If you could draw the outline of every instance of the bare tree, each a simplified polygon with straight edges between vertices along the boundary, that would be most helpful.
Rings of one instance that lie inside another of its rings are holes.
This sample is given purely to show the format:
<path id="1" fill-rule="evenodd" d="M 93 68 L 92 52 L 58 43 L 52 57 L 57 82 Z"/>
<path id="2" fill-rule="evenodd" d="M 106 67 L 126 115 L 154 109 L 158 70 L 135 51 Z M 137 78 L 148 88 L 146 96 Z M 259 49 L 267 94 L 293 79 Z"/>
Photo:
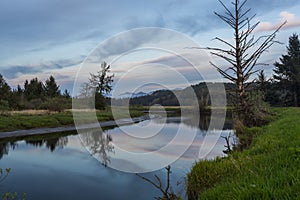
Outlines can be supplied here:
<path id="1" fill-rule="evenodd" d="M 254 68 L 259 64 L 262 65 L 262 63 L 258 63 L 260 56 L 270 48 L 274 43 L 278 43 L 275 39 L 277 32 L 283 27 L 286 22 L 282 23 L 275 31 L 268 35 L 261 36 L 256 39 L 252 33 L 256 29 L 260 22 L 256 22 L 253 26 L 251 22 L 256 15 L 250 15 L 251 9 L 246 9 L 244 8 L 247 1 L 234 0 L 232 4 L 234 7 L 233 11 L 220 0 L 218 0 L 225 10 L 224 14 L 215 13 L 217 16 L 234 30 L 234 42 L 233 44 L 221 38 L 217 37 L 215 39 L 228 47 L 228 49 L 207 47 L 208 50 L 211 50 L 211 54 L 223 59 L 229 64 L 229 68 L 223 69 L 215 64 L 211 63 L 223 77 L 233 82 L 236 86 L 238 97 L 238 105 L 245 116 L 248 109 L 248 105 L 245 91 L 250 84 L 249 78 L 258 71 Z"/>
<path id="2" fill-rule="evenodd" d="M 161 200 L 176 200 L 180 199 L 172 190 L 170 185 L 170 181 L 171 167 L 169 164 L 165 169 L 167 170 L 167 182 L 165 188 L 163 188 L 163 184 L 160 178 L 156 175 L 154 176 L 156 179 L 158 183 L 155 182 L 150 179 L 140 175 L 141 174 L 135 174 L 139 177 L 153 185 L 153 186 L 159 190 L 160 190 L 163 195 L 162 197 L 157 197 L 154 199 Z"/>

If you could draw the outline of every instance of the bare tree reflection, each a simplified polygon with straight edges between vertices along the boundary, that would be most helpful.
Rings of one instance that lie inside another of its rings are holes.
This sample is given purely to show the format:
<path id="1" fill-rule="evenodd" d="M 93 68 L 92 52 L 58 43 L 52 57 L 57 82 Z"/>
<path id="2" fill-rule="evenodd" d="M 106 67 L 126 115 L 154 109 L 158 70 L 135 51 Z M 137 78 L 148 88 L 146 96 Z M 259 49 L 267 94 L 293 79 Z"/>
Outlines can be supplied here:
<path id="1" fill-rule="evenodd" d="M 108 154 L 109 153 L 114 153 L 114 147 L 111 143 L 113 138 L 109 135 L 102 132 L 104 131 L 96 130 L 90 130 L 80 134 L 80 137 L 85 147 L 88 148 L 89 152 L 95 157 L 100 159 L 102 163 L 105 167 L 110 163 L 110 158 Z"/>

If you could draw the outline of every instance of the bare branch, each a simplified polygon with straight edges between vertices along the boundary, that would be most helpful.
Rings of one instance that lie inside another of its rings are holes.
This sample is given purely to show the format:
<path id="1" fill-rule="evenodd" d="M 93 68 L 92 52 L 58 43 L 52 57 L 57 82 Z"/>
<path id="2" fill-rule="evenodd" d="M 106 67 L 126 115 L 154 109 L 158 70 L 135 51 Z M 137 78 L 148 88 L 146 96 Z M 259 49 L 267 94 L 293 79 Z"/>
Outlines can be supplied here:
<path id="1" fill-rule="evenodd" d="M 225 44 L 234 49 L 236 48 L 233 46 L 233 45 L 226 41 L 218 37 L 216 37 L 215 40 L 217 40 Z"/>
<path id="2" fill-rule="evenodd" d="M 221 54 L 216 53 L 212 52 L 211 53 L 211 54 L 219 57 L 222 58 L 228 62 L 232 65 L 235 66 L 236 65 L 234 60 Z"/>
<path id="3" fill-rule="evenodd" d="M 211 62 L 210 63 L 211 65 L 215 67 L 220 74 L 225 78 L 233 82 L 236 82 L 236 78 L 235 78 L 229 74 L 225 71 L 218 67 L 214 64 Z"/>
<path id="4" fill-rule="evenodd" d="M 160 185 L 159 185 L 152 181 L 152 180 L 140 175 L 141 174 L 136 174 L 137 176 L 148 182 L 158 189 L 163 193 L 164 193 L 164 191 L 161 186 L 160 188 Z"/>
<path id="5" fill-rule="evenodd" d="M 223 7 L 226 11 L 229 16 L 233 18 L 235 18 L 234 14 L 230 11 L 224 3 L 220 0 L 218 0 L 219 2 Z"/>

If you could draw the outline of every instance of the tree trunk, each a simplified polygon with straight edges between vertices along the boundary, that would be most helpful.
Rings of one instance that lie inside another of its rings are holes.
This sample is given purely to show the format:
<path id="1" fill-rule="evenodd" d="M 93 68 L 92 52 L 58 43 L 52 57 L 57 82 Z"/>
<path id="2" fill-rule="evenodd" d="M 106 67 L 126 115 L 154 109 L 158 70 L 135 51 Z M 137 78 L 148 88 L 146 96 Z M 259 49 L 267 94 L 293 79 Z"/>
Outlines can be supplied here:
<path id="1" fill-rule="evenodd" d="M 247 103 L 245 95 L 245 91 L 244 86 L 242 82 L 238 83 L 238 88 L 239 98 L 240 104 L 242 108 L 243 111 L 246 111 L 247 107 Z"/>
<path id="2" fill-rule="evenodd" d="M 245 113 L 247 106 L 247 104 L 245 96 L 244 79 L 243 75 L 242 62 L 242 58 L 240 45 L 241 39 L 239 33 L 239 17 L 238 0 L 236 0 L 235 5 L 235 28 L 235 46 L 236 54 L 235 52 L 236 60 L 236 65 L 237 71 L 236 69 L 237 75 L 237 82 L 239 98 L 239 102 L 242 108 L 242 111 Z"/>

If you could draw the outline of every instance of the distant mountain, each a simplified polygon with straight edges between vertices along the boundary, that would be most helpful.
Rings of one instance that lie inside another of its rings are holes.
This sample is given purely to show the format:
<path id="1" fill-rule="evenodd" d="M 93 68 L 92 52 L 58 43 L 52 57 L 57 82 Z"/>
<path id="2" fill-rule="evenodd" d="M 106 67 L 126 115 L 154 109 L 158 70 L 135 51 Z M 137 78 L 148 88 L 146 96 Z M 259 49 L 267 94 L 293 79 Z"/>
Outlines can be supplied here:
<path id="1" fill-rule="evenodd" d="M 176 91 L 183 90 L 183 88 L 177 88 L 173 89 L 173 91 Z"/>
<path id="2" fill-rule="evenodd" d="M 141 92 L 143 91 L 136 93 L 126 92 L 119 95 L 119 98 L 135 98 L 145 96 L 150 94 L 152 93 Z"/>
<path id="3" fill-rule="evenodd" d="M 198 101 L 198 104 L 202 106 L 206 106 L 210 105 L 211 101 L 209 93 L 207 86 L 218 88 L 220 84 L 224 85 L 228 94 L 230 90 L 234 85 L 230 83 L 209 83 L 201 82 L 201 83 L 182 89 L 177 88 L 173 90 L 159 90 L 155 91 L 150 94 L 139 96 L 131 96 L 130 101 L 130 105 L 140 105 L 149 106 L 159 104 L 163 106 L 172 106 L 187 105 L 191 105 L 195 104 L 195 100 L 199 100 Z M 232 99 L 227 94 L 227 102 L 232 105 Z M 220 92 L 220 100 L 223 98 L 221 90 Z M 196 94 L 196 99 L 192 95 L 190 94 Z M 178 102 L 180 98 L 181 102 Z"/>

